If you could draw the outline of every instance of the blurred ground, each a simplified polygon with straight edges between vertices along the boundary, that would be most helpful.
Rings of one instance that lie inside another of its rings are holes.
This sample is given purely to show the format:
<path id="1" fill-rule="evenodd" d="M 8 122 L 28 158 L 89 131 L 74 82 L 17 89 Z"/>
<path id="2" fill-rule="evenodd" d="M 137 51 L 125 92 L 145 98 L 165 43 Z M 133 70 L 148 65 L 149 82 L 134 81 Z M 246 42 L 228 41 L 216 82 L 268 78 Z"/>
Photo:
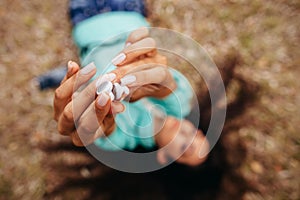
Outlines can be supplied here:
<path id="1" fill-rule="evenodd" d="M 242 60 L 235 73 L 241 75 L 259 86 L 258 95 L 255 105 L 248 110 L 240 120 L 244 126 L 234 131 L 233 137 L 227 137 L 225 142 L 232 140 L 243 140 L 247 149 L 247 155 L 237 170 L 257 188 L 259 192 L 248 192 L 242 196 L 246 199 L 299 199 L 300 155 L 300 111 L 300 82 L 298 78 L 300 74 L 299 66 L 300 62 L 299 47 L 300 5 L 299 1 L 229 1 L 163 0 L 151 4 L 151 15 L 150 20 L 154 26 L 167 27 L 189 35 L 198 41 L 209 53 L 213 58 L 225 55 L 228 50 L 233 48 L 238 50 Z M 67 186 L 59 191 L 53 189 L 61 180 L 62 175 L 67 176 L 70 165 L 83 178 L 92 177 L 93 173 L 102 174 L 112 171 L 104 166 L 102 171 L 94 172 L 87 167 L 74 167 L 73 162 L 90 163 L 92 159 L 81 154 L 66 154 L 62 151 L 49 153 L 38 148 L 41 140 L 45 143 L 59 141 L 62 137 L 55 132 L 56 124 L 52 119 L 52 103 L 53 91 L 40 92 L 34 89 L 30 83 L 32 78 L 71 59 L 76 60 L 76 50 L 70 38 L 70 27 L 67 14 L 67 1 L 43 1 L 33 0 L 29 1 L 4 0 L 0 2 L 0 97 L 1 101 L 0 114 L 0 199 L 40 199 L 47 198 L 49 193 L 54 192 L 49 198 L 64 199 L 79 199 L 86 196 L 87 190 L 81 188 L 89 183 L 83 181 L 76 183 L 66 192 Z M 118 174 L 111 179 L 117 182 L 122 178 L 130 184 L 130 177 Z M 233 81 L 228 87 L 229 94 L 238 87 Z M 154 189 L 157 193 L 154 198 L 164 193 L 159 186 L 155 185 Z M 228 155 L 228 159 L 234 163 L 234 157 Z M 49 160 L 55 162 L 55 166 L 49 166 Z M 103 191 L 105 199 L 110 196 Z M 138 181 L 143 182 L 143 175 Z M 63 174 L 55 173 L 56 169 Z M 236 189 L 228 187 L 228 191 Z M 113 183 L 108 187 L 114 187 Z"/>

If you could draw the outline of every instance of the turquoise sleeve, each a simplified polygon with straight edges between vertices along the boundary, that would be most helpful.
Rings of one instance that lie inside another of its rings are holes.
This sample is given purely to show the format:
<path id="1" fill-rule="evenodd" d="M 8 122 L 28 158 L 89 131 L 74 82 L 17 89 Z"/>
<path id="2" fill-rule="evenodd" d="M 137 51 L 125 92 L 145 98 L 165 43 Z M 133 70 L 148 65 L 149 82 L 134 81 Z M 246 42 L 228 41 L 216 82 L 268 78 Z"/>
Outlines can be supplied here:
<path id="1" fill-rule="evenodd" d="M 81 53 L 80 55 L 82 60 L 93 48 L 101 44 L 106 43 L 113 44 L 115 39 L 120 39 L 121 35 L 122 48 L 124 47 L 124 43 L 129 33 L 138 28 L 147 26 L 148 28 L 149 24 L 144 17 L 144 16 L 136 12 L 118 11 L 113 12 L 109 12 L 101 14 L 96 15 L 83 21 L 78 23 L 73 29 L 72 33 L 73 39 L 79 49 Z M 85 52 L 81 51 L 85 48 L 89 48 Z"/>
<path id="2" fill-rule="evenodd" d="M 117 126 L 115 130 L 110 136 L 97 139 L 95 142 L 96 145 L 104 149 L 109 150 L 121 150 L 123 149 L 132 150 L 140 145 L 146 148 L 151 148 L 155 146 L 155 143 L 153 135 L 154 130 L 153 129 L 153 122 L 152 116 L 149 110 L 145 107 L 141 101 L 133 103 L 123 102 L 126 107 L 125 112 L 118 114 L 115 119 Z"/>
<path id="3" fill-rule="evenodd" d="M 181 119 L 185 117 L 190 113 L 192 105 L 192 101 L 193 95 L 194 95 L 193 90 L 188 80 L 181 73 L 174 69 L 169 69 L 177 85 L 177 87 L 173 93 L 168 96 L 167 97 L 162 99 L 152 98 L 148 98 L 150 102 L 164 108 L 165 113 L 168 115 L 174 116 L 175 117 Z"/>

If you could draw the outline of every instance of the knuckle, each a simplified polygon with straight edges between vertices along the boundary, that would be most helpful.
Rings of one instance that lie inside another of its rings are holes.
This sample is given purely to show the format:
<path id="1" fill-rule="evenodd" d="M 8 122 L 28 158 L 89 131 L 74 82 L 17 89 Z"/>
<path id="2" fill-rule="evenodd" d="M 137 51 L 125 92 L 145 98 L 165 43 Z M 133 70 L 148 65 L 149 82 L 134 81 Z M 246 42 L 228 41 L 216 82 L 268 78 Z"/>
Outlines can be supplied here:
<path id="1" fill-rule="evenodd" d="M 62 100 L 64 98 L 64 94 L 61 89 L 60 87 L 55 90 L 55 95 L 54 93 L 55 100 Z"/>
<path id="2" fill-rule="evenodd" d="M 65 120 L 69 122 L 73 122 L 74 121 L 74 117 L 73 112 L 71 108 L 71 106 L 67 106 L 64 110 L 62 114 L 63 120 Z"/>
<path id="3" fill-rule="evenodd" d="M 141 27 L 137 29 L 132 32 L 129 37 L 129 41 L 134 42 L 135 42 L 149 35 L 149 31 L 147 27 Z"/>
<path id="4" fill-rule="evenodd" d="M 75 146 L 80 146 L 78 147 L 83 146 L 85 145 L 83 143 L 77 134 L 72 134 L 71 139 L 72 137 L 72 141 Z"/>
<path id="5" fill-rule="evenodd" d="M 149 43 L 149 47 L 156 48 L 156 42 L 153 38 L 149 37 L 148 36 L 145 40 L 145 43 L 146 41 L 148 45 Z"/>
<path id="6" fill-rule="evenodd" d="M 70 133 L 67 131 L 66 130 L 63 126 L 58 125 L 57 128 L 57 129 L 59 133 L 59 134 L 63 135 L 67 135 Z"/>
<path id="7" fill-rule="evenodd" d="M 82 135 L 87 135 L 94 134 L 95 131 L 90 128 L 89 126 L 83 125 L 81 127 L 80 125 L 78 129 L 78 133 L 80 133 Z"/>
<path id="8" fill-rule="evenodd" d="M 145 34 L 145 36 L 149 35 L 149 29 L 146 27 L 141 27 L 140 29 L 142 32 L 144 36 Z"/>
<path id="9" fill-rule="evenodd" d="M 121 79 L 127 72 L 128 70 L 129 69 L 125 66 L 118 68 L 112 71 L 112 73 L 115 73 L 117 78 L 117 79 Z"/>
<path id="10" fill-rule="evenodd" d="M 94 91 L 92 87 L 87 87 L 84 91 L 86 97 L 91 98 L 89 99 L 94 98 L 95 98 L 96 92 L 95 94 L 95 89 Z"/>
<path id="11" fill-rule="evenodd" d="M 145 83 L 151 82 L 151 75 L 150 77 L 147 71 L 143 71 L 141 72 L 140 72 L 138 76 L 136 74 L 136 76 L 138 80 L 136 82 L 141 84 L 142 85 Z"/>
<path id="12" fill-rule="evenodd" d="M 167 69 L 161 66 L 159 68 L 159 72 L 161 79 L 160 78 L 161 81 L 159 82 L 166 80 L 168 76 L 168 72 Z"/>
<path id="13" fill-rule="evenodd" d="M 129 37 L 129 41 L 134 42 L 138 41 L 139 40 L 139 36 L 134 32 L 132 33 L 131 33 Z"/>
<path id="14" fill-rule="evenodd" d="M 163 65 L 167 65 L 167 58 L 164 56 L 160 55 L 159 59 L 159 63 Z"/>

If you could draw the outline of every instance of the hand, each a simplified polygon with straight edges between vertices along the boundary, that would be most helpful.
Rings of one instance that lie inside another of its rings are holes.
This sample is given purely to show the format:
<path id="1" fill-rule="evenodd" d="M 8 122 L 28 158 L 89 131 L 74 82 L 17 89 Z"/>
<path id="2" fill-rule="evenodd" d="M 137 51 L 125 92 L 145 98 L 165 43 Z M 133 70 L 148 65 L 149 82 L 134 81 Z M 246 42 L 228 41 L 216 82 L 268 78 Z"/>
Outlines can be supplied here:
<path id="1" fill-rule="evenodd" d="M 119 68 L 113 71 L 117 76 L 116 80 L 124 84 L 129 88 L 131 92 L 130 97 L 130 101 L 136 101 L 144 97 L 148 97 L 163 98 L 169 95 L 172 91 L 176 89 L 176 83 L 171 74 L 167 66 L 166 67 L 167 61 L 165 57 L 157 53 L 156 46 L 154 39 L 149 37 L 149 32 L 147 28 L 141 28 L 132 32 L 127 39 L 125 47 L 112 62 Z"/>
<path id="2" fill-rule="evenodd" d="M 115 127 L 115 124 L 113 114 L 121 112 L 124 110 L 124 105 L 119 102 L 111 102 L 107 93 L 101 93 L 96 99 L 95 95 L 96 87 L 96 80 L 90 83 L 86 88 L 79 92 L 77 90 L 91 79 L 96 74 L 96 66 L 92 63 L 80 70 L 78 64 L 70 61 L 68 64 L 68 71 L 61 84 L 55 91 L 54 104 L 54 118 L 58 123 L 58 130 L 60 134 L 70 136 L 73 142 L 77 146 L 85 146 L 92 143 L 98 138 L 104 135 L 108 135 L 112 133 Z M 112 81 L 114 78 L 113 74 L 101 76 L 101 80 L 107 80 Z"/>

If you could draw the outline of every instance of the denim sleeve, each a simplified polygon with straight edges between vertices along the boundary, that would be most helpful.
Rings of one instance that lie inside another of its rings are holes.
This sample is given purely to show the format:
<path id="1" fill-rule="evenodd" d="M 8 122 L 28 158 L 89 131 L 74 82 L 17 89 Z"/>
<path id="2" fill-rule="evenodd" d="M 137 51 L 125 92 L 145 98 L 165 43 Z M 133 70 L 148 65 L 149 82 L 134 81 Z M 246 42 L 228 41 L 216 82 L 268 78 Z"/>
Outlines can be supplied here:
<path id="1" fill-rule="evenodd" d="M 177 85 L 177 87 L 173 93 L 168 96 L 167 97 L 162 99 L 152 98 L 148 98 L 148 99 L 151 103 L 155 104 L 164 109 L 166 115 L 170 115 L 180 119 L 185 117 L 189 114 L 191 110 L 193 94 L 193 90 L 187 79 L 181 73 L 174 69 L 169 69 Z"/>

